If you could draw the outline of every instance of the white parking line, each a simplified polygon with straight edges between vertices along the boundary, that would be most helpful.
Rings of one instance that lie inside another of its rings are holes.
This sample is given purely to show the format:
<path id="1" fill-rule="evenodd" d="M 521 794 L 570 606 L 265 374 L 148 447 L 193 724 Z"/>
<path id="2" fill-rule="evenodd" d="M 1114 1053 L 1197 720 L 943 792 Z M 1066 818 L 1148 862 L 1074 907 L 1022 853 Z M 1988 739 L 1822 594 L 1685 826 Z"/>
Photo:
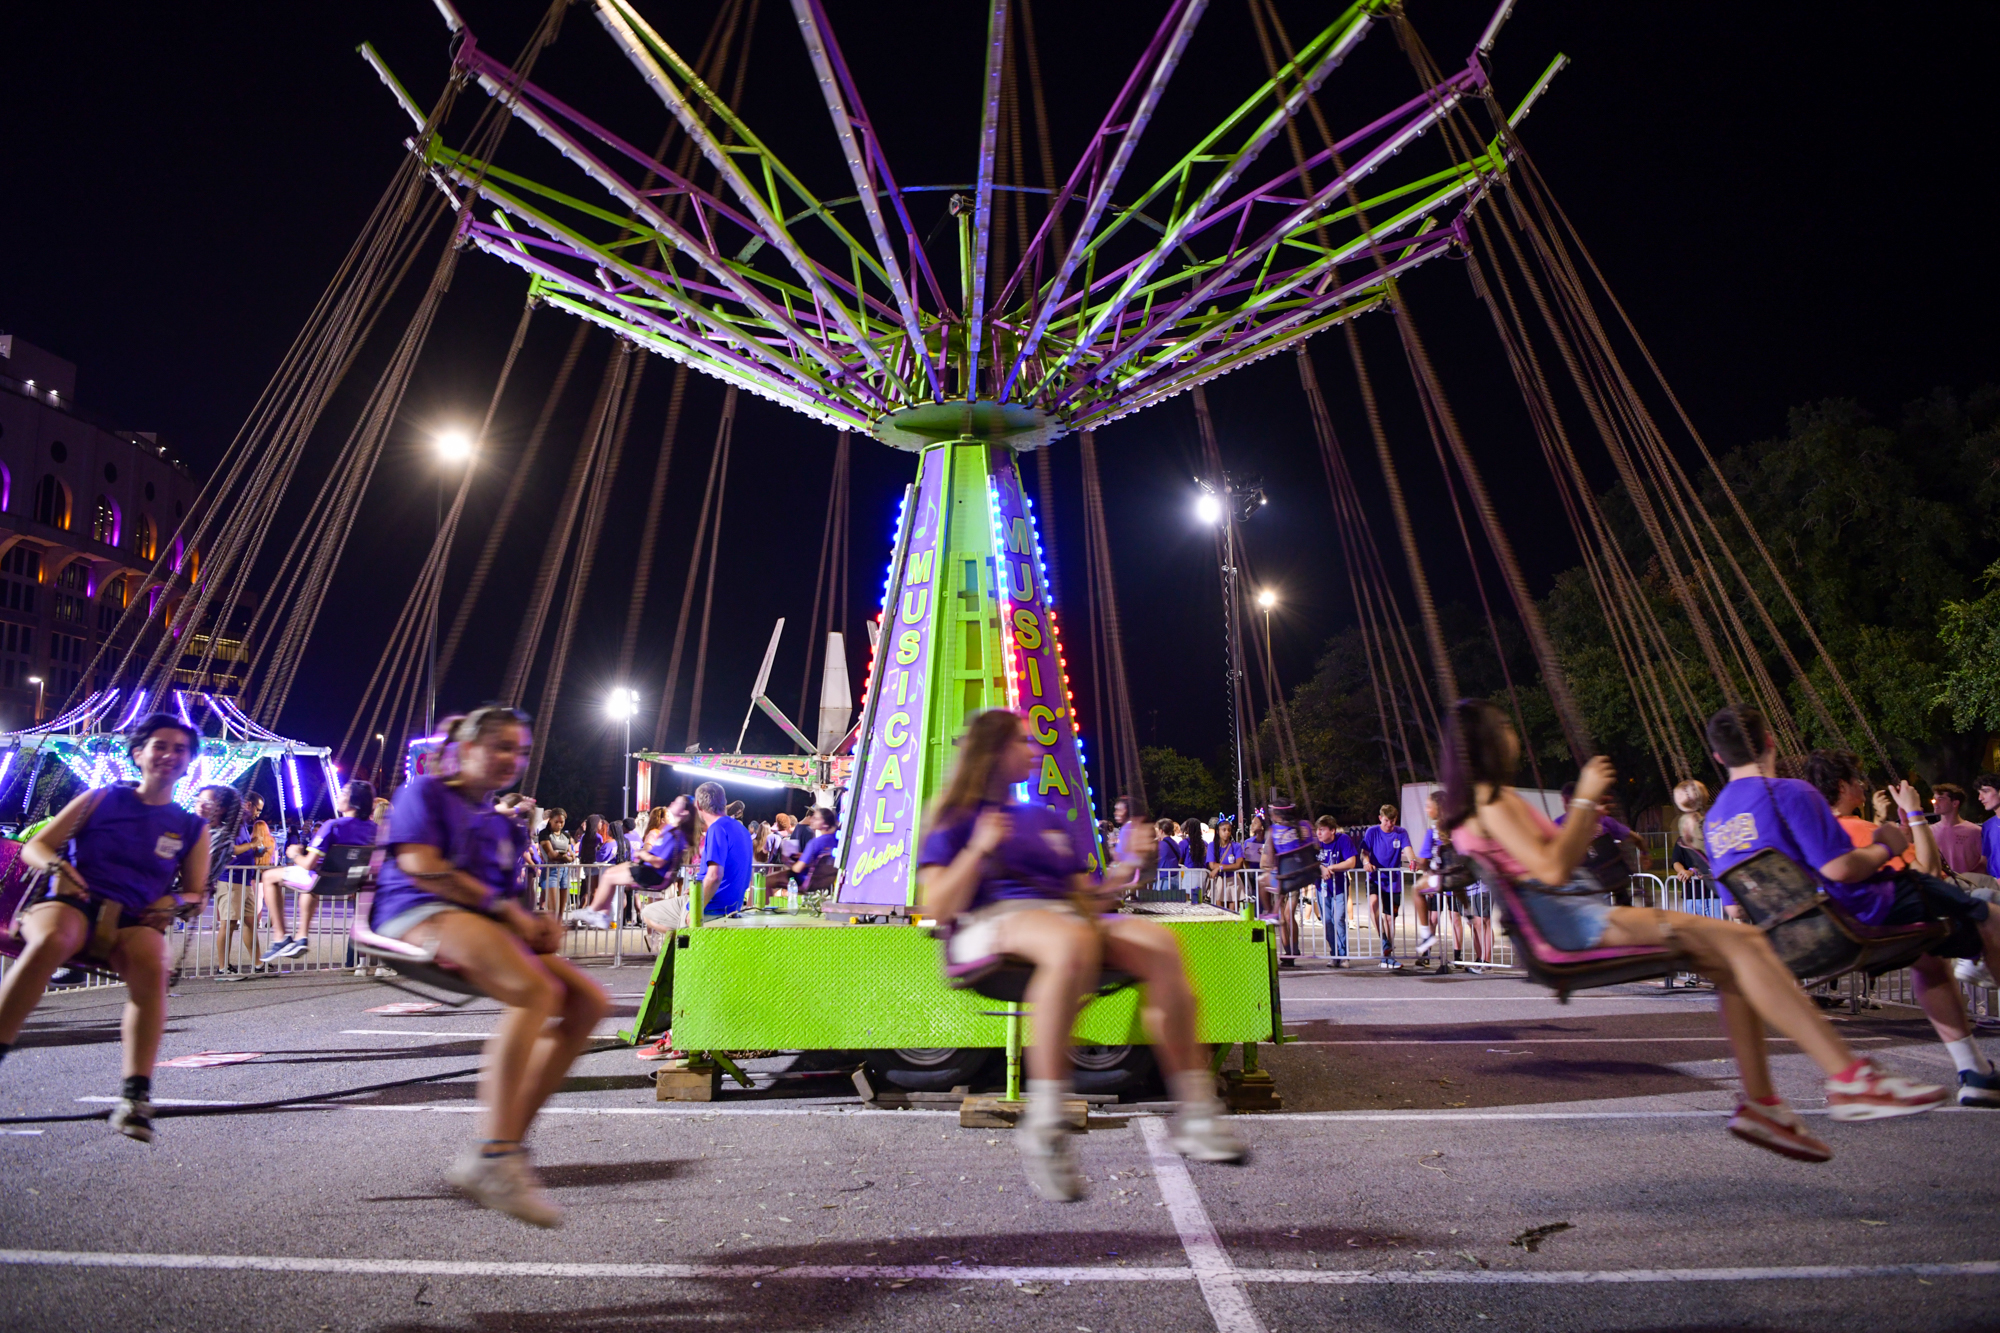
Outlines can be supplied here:
<path id="1" fill-rule="evenodd" d="M 1264 1326 L 1250 1302 L 1241 1277 L 1227 1254 L 1180 1155 L 1171 1146 L 1166 1122 L 1151 1116 L 1140 1123 L 1157 1184 L 1219 1333 L 1265 1333 Z"/>
<path id="2" fill-rule="evenodd" d="M 1663 1043 L 1679 1044 L 1728 1042 L 1729 1037 L 1722 1035 L 1679 1037 L 1616 1037 L 1484 1039 L 1366 1039 L 1340 1040 L 1294 1039 L 1285 1041 L 1285 1046 L 1408 1046 L 1467 1045 L 1493 1048 L 1526 1045 Z M 1891 1041 L 1888 1036 L 1848 1037 L 1849 1044 Z M 1767 1041 L 1789 1043 L 1792 1039 L 1771 1035 Z"/>
<path id="3" fill-rule="evenodd" d="M 484 1040 L 494 1036 L 492 1032 L 472 1032 L 441 1030 L 404 1029 L 342 1029 L 338 1035 L 388 1035 L 462 1038 L 466 1040 Z M 611 1040 L 616 1038 L 616 1033 L 592 1034 L 589 1040 Z"/>
<path id="4" fill-rule="evenodd" d="M 410 1276 L 627 1280 L 914 1280 L 1020 1282 L 1202 1282 L 1193 1267 L 914 1265 L 774 1265 L 703 1263 L 587 1263 L 144 1253 L 0 1249 L 0 1265 L 87 1269 L 253 1272 L 355 1276 Z M 1240 1293 L 1244 1284 L 1513 1286 L 1518 1285 L 1585 1285 L 2000 1276 L 2000 1260 L 1872 1265 L 1603 1270 L 1362 1270 L 1230 1269 L 1230 1280 Z M 1262 1327 L 1257 1323 L 1224 1327 Z"/>

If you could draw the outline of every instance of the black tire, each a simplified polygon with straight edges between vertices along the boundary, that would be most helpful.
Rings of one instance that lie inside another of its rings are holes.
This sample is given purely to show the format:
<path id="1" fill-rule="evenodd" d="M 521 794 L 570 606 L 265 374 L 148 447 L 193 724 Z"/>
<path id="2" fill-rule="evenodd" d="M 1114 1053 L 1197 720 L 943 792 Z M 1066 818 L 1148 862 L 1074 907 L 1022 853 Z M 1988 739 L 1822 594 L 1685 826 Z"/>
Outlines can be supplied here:
<path id="1" fill-rule="evenodd" d="M 866 1062 L 869 1072 L 895 1087 L 908 1091 L 947 1092 L 958 1086 L 977 1086 L 999 1052 L 990 1048 L 936 1048 L 918 1049 L 875 1050 L 867 1053 Z"/>
<path id="2" fill-rule="evenodd" d="M 1160 1082 L 1158 1067 L 1149 1045 L 1126 1046 L 1077 1047 L 1074 1054 L 1073 1087 L 1080 1094 L 1131 1096 L 1156 1089 Z"/>

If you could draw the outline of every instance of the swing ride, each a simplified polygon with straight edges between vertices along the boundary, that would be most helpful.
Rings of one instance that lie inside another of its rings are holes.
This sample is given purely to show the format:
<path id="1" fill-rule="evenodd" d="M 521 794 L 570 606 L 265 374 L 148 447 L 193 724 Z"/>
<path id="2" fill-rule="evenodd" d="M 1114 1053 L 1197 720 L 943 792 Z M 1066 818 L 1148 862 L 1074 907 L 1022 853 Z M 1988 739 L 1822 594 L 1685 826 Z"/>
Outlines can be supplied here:
<path id="1" fill-rule="evenodd" d="M 524 703 L 539 662 L 543 726 L 553 718 L 583 598 L 556 599 L 557 574 L 588 581 L 650 351 L 675 366 L 618 664 L 632 668 L 689 372 L 722 381 L 725 393 L 648 762 L 830 792 L 840 788 L 839 887 L 820 915 L 757 912 L 687 925 L 662 949 L 631 1040 L 670 1028 L 681 1049 L 1018 1049 L 1018 1023 L 941 984 L 915 890 L 918 825 L 972 713 L 1006 707 L 1026 719 L 1038 756 L 1032 796 L 1060 814 L 1085 862 L 1101 868 L 1098 791 L 1142 792 L 1095 460 L 1095 429 L 1187 393 L 1208 479 L 1228 488 L 1204 384 L 1281 351 L 1294 356 L 1324 468 L 1393 785 L 1435 774 L 1441 705 L 1459 693 L 1398 471 L 1416 451 L 1388 424 L 1359 328 L 1394 330 L 1497 651 L 1489 574 L 1498 573 L 1572 756 L 1590 755 L 1588 729 L 1401 283 L 1436 258 L 1453 258 L 1493 323 L 1663 776 L 1684 772 L 1710 702 L 1742 699 L 1762 707 L 1789 752 L 1803 745 L 1790 697 L 1809 705 L 1821 735 L 1875 737 L 1739 503 L 1717 516 L 1660 424 L 1674 418 L 1710 470 L 1716 463 L 1523 147 L 1518 127 L 1565 62 L 1558 55 L 1511 107 L 1494 90 L 1488 59 L 1513 0 L 1503 0 L 1461 67 L 1440 69 L 1395 0 L 1359 0 L 1295 44 L 1270 0 L 1250 0 L 1266 76 L 1174 164 L 1141 172 L 1141 145 L 1181 64 L 1194 61 L 1206 0 L 1172 0 L 1066 177 L 1055 169 L 1027 0 L 991 2 L 970 181 L 902 186 L 820 0 L 791 0 L 852 194 L 822 198 L 738 114 L 755 3 L 726 0 L 701 54 L 690 62 L 627 0 L 595 0 L 591 14 L 672 122 L 650 153 L 556 96 L 533 77 L 567 6 L 555 4 L 511 64 L 484 50 L 449 0 L 434 0 L 454 38 L 443 93 L 425 110 L 370 47 L 361 52 L 415 125 L 402 166 L 211 486 L 233 503 L 199 506 L 190 540 L 209 552 L 209 573 L 174 618 L 192 628 L 239 601 L 306 444 L 353 354 L 424 247 L 446 236 L 428 286 L 256 612 L 242 723 L 268 729 L 285 706 L 359 507 L 460 256 L 480 253 L 526 274 L 528 297 L 475 441 L 486 438 L 537 308 L 579 321 L 447 632 L 439 634 L 442 581 L 474 472 L 464 473 L 337 754 L 403 736 L 417 756 L 432 680 L 449 671 L 592 327 L 615 335 L 509 659 L 500 698 Z M 745 392 L 840 431 L 810 637 L 843 628 L 845 461 L 853 434 L 918 455 L 893 528 L 857 720 L 831 647 L 814 736 L 767 698 L 770 652 L 751 697 L 801 749 L 780 757 L 718 753 L 696 745 L 732 431 Z M 1251 915 L 1144 903 L 1177 933 L 1201 1004 L 1199 1041 L 1224 1046 L 1281 1040 L 1273 933 Z M 1325 332 L 1344 340 L 1404 562 L 1393 579 L 1335 431 L 1308 341 Z M 1254 788 L 1308 789 L 1267 643 L 1238 633 L 1230 645 L 1231 710 L 1271 718 L 1275 755 L 1248 732 Z M 1048 448 L 1073 434 L 1083 463 L 1088 614 L 1059 617 L 1051 581 Z M 1338 131 L 1319 104 L 1321 85 L 1382 26 L 1409 60 L 1418 91 Z M 1614 532 L 1583 463 L 1581 441 L 1595 436 L 1628 494 L 1649 554 Z M 1079 624 L 1100 688 L 1096 778 L 1077 721 L 1064 633 Z M 1142 1038 L 1129 989 L 1087 1007 L 1077 1040 L 1121 1048 Z M 575 170 L 556 184 L 502 163 L 502 138 L 516 121 Z M 687 748 L 666 746 L 695 601 L 701 602 Z M 166 697 L 165 649 L 117 665 L 137 701 Z M 1224 504 L 1225 602 L 1249 595 L 1248 554 Z M 1024 172 L 1023 101 L 1035 107 L 1043 185 Z M 1039 507 L 1022 479 L 1028 455 L 1039 469 Z M 470 128 L 454 110 L 477 89 Z"/>

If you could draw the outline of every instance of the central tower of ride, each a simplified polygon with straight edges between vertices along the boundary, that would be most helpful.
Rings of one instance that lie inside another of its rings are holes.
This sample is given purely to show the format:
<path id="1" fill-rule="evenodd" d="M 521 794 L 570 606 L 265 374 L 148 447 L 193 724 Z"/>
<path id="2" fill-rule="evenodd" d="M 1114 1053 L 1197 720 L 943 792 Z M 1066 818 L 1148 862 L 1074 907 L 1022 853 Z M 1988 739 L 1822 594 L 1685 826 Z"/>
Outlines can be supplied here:
<path id="1" fill-rule="evenodd" d="M 895 429 L 924 438 L 916 483 L 905 491 L 863 703 L 859 748 L 841 826 L 842 904 L 900 907 L 914 903 L 915 861 L 924 807 L 945 781 L 956 740 L 973 714 L 993 707 L 1020 712 L 1040 759 L 1027 794 L 1063 814 L 1080 854 L 1095 869 L 1100 849 L 1054 601 L 1047 579 L 1038 524 L 1020 479 L 1013 441 L 1034 431 L 1027 414 L 976 402 L 913 408 L 897 415 Z"/>

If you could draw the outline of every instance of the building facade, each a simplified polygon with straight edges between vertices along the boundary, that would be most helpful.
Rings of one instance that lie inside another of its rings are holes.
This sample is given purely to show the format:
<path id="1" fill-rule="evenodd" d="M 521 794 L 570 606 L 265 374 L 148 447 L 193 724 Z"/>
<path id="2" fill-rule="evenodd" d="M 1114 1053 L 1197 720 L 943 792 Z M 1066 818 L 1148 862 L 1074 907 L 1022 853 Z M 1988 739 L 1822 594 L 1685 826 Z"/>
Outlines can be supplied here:
<path id="1" fill-rule="evenodd" d="M 124 612 L 137 599 L 143 611 L 171 611 L 199 573 L 200 552 L 184 548 L 176 534 L 196 504 L 200 484 L 154 435 L 119 429 L 76 406 L 76 366 L 8 334 L 0 334 L 0 729 L 13 729 L 53 715 L 79 690 L 108 687 L 142 619 Z M 241 669 L 242 644 L 225 638 L 217 653 L 217 671 Z"/>

